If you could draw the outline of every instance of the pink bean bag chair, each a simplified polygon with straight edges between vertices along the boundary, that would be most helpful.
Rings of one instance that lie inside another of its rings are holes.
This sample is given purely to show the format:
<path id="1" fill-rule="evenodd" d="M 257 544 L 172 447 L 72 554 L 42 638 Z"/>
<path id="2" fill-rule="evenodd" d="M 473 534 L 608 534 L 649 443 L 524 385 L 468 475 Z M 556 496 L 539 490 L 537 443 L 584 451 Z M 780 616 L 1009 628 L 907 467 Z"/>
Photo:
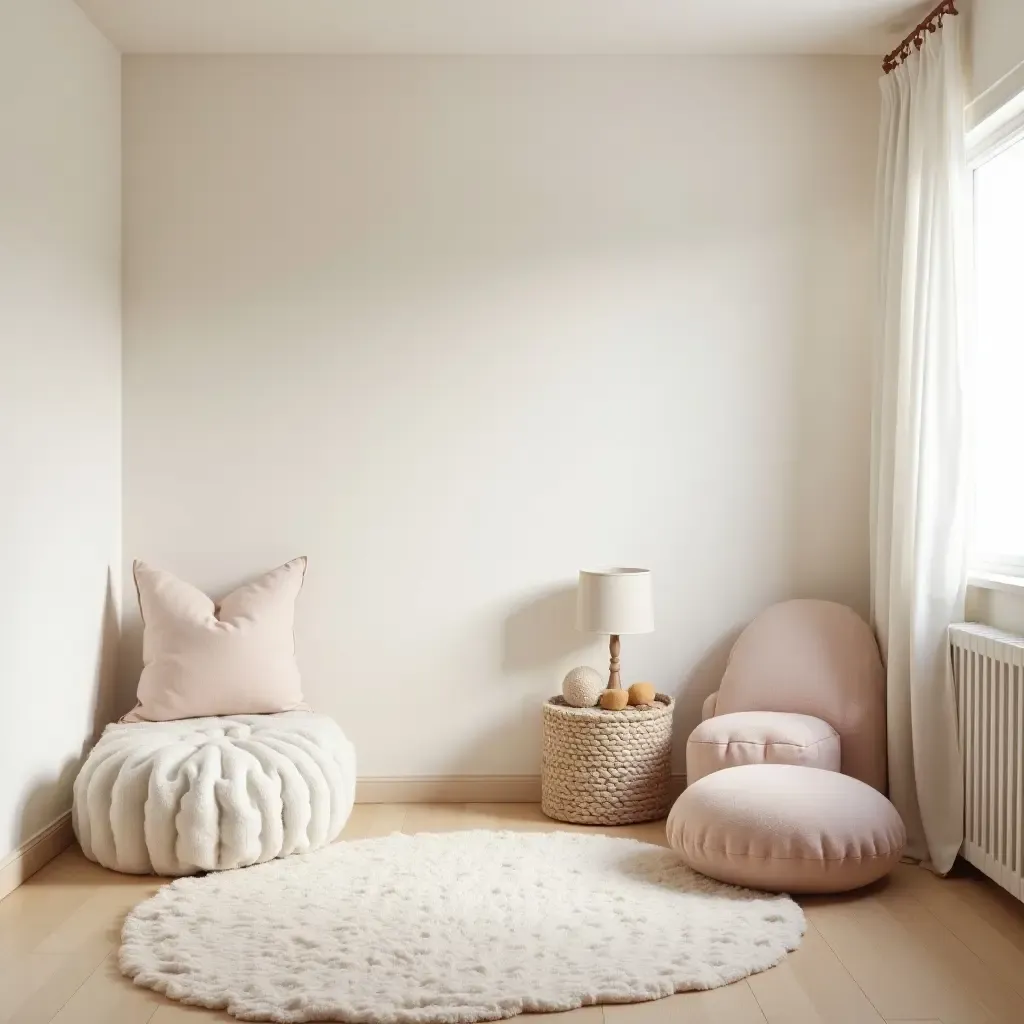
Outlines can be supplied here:
<path id="1" fill-rule="evenodd" d="M 885 793 L 887 776 L 885 678 L 878 647 L 870 627 L 850 608 L 830 601 L 792 600 L 768 608 L 745 629 L 733 647 L 719 690 L 704 701 L 704 721 L 689 738 L 687 754 L 687 783 L 692 784 L 713 769 L 748 763 L 791 763 L 840 771 Z M 744 743 L 761 747 L 765 756 L 758 758 Z M 704 743 L 719 747 L 712 762 Z"/>
<path id="2" fill-rule="evenodd" d="M 692 868 L 723 881 L 777 891 L 812 892 L 839 891 L 867 884 L 888 872 L 899 859 L 906 837 L 901 819 L 884 795 L 887 784 L 885 674 L 872 629 L 850 608 L 827 601 L 793 600 L 770 607 L 744 630 L 732 650 L 720 688 L 705 701 L 704 718 L 687 743 L 687 789 L 675 804 L 668 821 L 668 841 Z"/>

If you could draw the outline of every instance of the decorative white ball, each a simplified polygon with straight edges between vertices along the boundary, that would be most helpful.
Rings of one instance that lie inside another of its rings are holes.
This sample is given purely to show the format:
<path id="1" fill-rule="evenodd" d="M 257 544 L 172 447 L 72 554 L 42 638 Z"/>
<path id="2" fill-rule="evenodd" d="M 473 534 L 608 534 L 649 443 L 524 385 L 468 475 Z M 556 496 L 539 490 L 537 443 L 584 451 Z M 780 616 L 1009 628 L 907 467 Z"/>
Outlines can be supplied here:
<path id="1" fill-rule="evenodd" d="M 606 686 L 605 678 L 596 670 L 587 666 L 581 666 L 573 669 L 565 676 L 562 686 L 562 693 L 566 703 L 574 707 L 582 708 L 595 706 Z"/>

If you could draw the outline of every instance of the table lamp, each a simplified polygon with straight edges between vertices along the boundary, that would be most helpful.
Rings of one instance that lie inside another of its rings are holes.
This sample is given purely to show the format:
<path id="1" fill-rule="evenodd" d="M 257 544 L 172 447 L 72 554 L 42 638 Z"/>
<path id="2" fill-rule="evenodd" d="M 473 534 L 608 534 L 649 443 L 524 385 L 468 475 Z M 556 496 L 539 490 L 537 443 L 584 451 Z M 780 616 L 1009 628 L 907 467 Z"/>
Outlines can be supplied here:
<path id="1" fill-rule="evenodd" d="M 650 569 L 612 567 L 604 570 L 580 570 L 577 600 L 577 627 L 578 631 L 609 635 L 610 665 L 608 689 L 621 689 L 619 652 L 620 654 L 620 635 L 646 633 L 654 630 Z"/>

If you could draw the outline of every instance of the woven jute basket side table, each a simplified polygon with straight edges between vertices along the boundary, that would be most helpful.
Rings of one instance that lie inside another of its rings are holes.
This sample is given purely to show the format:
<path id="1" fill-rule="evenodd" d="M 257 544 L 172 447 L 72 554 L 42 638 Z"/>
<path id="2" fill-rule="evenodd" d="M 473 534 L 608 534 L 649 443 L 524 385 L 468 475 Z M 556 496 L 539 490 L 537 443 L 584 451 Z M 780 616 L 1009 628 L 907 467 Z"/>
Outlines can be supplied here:
<path id="1" fill-rule="evenodd" d="M 620 825 L 654 820 L 666 816 L 670 805 L 672 721 L 674 702 L 669 696 L 658 694 L 653 705 L 616 711 L 568 706 L 560 696 L 549 699 L 543 707 L 542 810 L 547 816 L 565 822 L 600 825 Z"/>

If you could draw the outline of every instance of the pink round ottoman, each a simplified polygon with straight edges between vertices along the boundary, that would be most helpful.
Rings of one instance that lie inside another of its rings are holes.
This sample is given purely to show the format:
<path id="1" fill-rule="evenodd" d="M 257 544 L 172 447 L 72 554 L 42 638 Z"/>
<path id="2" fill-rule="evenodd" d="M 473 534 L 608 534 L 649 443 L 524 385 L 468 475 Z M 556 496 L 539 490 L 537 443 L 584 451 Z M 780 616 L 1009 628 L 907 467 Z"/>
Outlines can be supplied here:
<path id="1" fill-rule="evenodd" d="M 906 836 L 903 822 L 893 805 L 873 787 L 838 772 L 792 765 L 760 764 L 726 768 L 706 776 L 685 790 L 674 805 L 667 822 L 667 840 L 689 867 L 717 880 L 761 890 L 801 893 L 839 892 L 863 886 L 887 874 L 899 860 Z"/>

